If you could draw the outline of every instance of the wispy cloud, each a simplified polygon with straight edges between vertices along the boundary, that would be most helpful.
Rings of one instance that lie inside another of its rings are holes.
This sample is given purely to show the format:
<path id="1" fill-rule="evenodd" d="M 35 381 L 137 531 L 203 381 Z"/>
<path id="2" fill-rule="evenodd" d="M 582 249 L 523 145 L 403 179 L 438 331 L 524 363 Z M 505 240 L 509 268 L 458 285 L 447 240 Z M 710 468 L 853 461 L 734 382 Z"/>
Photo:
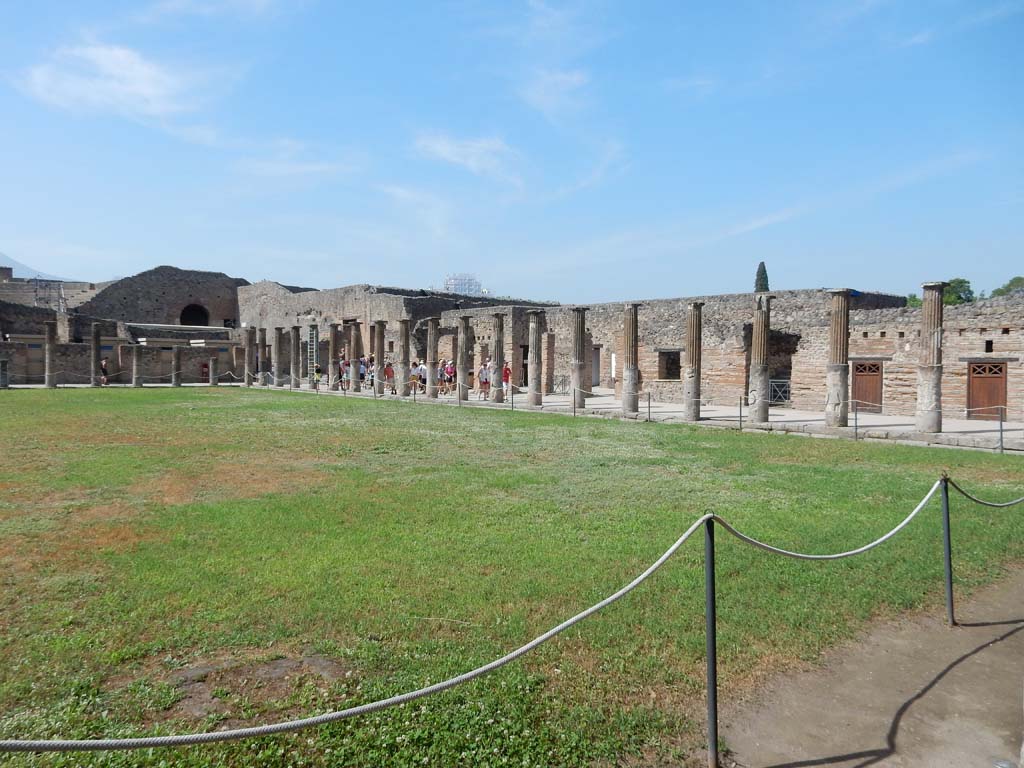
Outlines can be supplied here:
<path id="1" fill-rule="evenodd" d="M 676 77 L 667 79 L 664 84 L 666 89 L 671 92 L 688 93 L 700 97 L 706 97 L 718 90 L 720 84 L 717 79 L 704 75 L 696 75 L 698 76 L 680 77 Z"/>
<path id="2" fill-rule="evenodd" d="M 194 76 L 151 60 L 138 51 L 127 47 L 94 43 L 56 49 L 46 61 L 30 68 L 21 79 L 22 89 L 38 100 L 69 111 L 110 112 L 134 118 L 162 118 L 191 110 L 195 107 L 193 87 Z"/>
<path id="3" fill-rule="evenodd" d="M 520 95 L 527 104 L 540 112 L 550 119 L 555 120 L 577 110 L 582 104 L 581 92 L 590 81 L 589 75 L 581 69 L 561 70 L 538 70 L 533 76 L 520 90 Z"/>
<path id="4" fill-rule="evenodd" d="M 519 178 L 507 168 L 507 161 L 516 153 L 501 137 L 485 137 L 465 139 L 458 139 L 444 134 L 420 135 L 415 141 L 415 149 L 423 155 L 462 167 L 477 175 L 489 177 L 519 184 Z"/>
<path id="5" fill-rule="evenodd" d="M 929 44 L 934 38 L 934 34 L 931 29 L 927 29 L 918 32 L 910 36 L 899 41 L 896 46 L 903 48 L 919 46 Z"/>
<path id="6" fill-rule="evenodd" d="M 268 149 L 267 156 L 242 158 L 237 164 L 238 171 L 249 175 L 276 178 L 318 177 L 351 173 L 357 169 L 359 164 L 355 158 L 333 159 L 322 159 L 315 156 L 316 152 L 303 142 L 285 137 L 272 142 Z"/>

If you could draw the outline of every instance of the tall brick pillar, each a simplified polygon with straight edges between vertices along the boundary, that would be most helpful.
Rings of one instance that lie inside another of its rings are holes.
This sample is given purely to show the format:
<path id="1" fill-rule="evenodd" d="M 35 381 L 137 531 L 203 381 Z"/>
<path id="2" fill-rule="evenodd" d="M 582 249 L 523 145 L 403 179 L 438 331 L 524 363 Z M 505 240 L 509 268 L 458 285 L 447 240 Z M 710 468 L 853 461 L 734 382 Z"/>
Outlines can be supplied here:
<path id="1" fill-rule="evenodd" d="M 832 427 L 848 427 L 849 399 L 849 327 L 850 293 L 849 289 L 834 289 L 827 292 L 831 295 L 831 303 L 829 349 L 829 362 L 826 373 L 826 396 L 825 415 L 826 425 Z"/>
<path id="2" fill-rule="evenodd" d="M 427 319 L 427 342 L 426 359 L 427 375 L 426 394 L 428 398 L 437 398 L 438 392 L 437 371 L 438 363 L 439 327 L 440 317 L 432 317 Z"/>
<path id="3" fill-rule="evenodd" d="M 56 321 L 45 321 L 44 326 L 45 339 L 44 354 L 44 386 L 47 388 L 56 388 L 55 350 L 57 339 L 57 325 Z"/>
<path id="4" fill-rule="evenodd" d="M 621 391 L 622 410 L 624 414 L 638 414 L 639 406 L 638 328 L 638 303 L 630 303 L 625 305 L 624 320 L 624 353 L 622 386 Z"/>
<path id="5" fill-rule="evenodd" d="M 409 380 L 411 375 L 410 354 L 410 338 L 409 319 L 405 318 L 399 320 L 399 361 L 396 374 L 398 378 L 397 389 L 399 396 L 407 398 L 410 394 L 410 385 Z"/>
<path id="6" fill-rule="evenodd" d="M 141 370 L 141 346 L 137 344 L 131 345 L 132 387 L 143 387 L 143 380 Z"/>
<path id="7" fill-rule="evenodd" d="M 244 328 L 243 345 L 243 378 L 244 386 L 249 387 L 253 386 L 253 362 L 255 358 L 255 328 L 251 327 Z"/>
<path id="8" fill-rule="evenodd" d="M 350 390 L 353 392 L 361 392 L 362 386 L 359 373 L 360 364 L 359 362 L 362 355 L 362 340 L 360 326 L 360 321 L 356 320 L 350 324 L 349 360 Z"/>
<path id="9" fill-rule="evenodd" d="M 172 347 L 171 362 L 171 387 L 180 387 L 182 382 L 181 357 L 182 348 L 179 344 Z"/>
<path id="10" fill-rule="evenodd" d="M 460 316 L 458 330 L 458 351 L 456 357 L 456 369 L 457 377 L 456 400 L 469 400 L 469 352 L 471 348 L 470 335 L 470 328 L 471 316 Z"/>
<path id="11" fill-rule="evenodd" d="M 257 380 L 258 386 L 269 386 L 269 368 L 267 334 L 267 329 L 261 326 L 257 331 L 258 376 Z"/>
<path id="12" fill-rule="evenodd" d="M 9 382 L 9 362 L 8 358 L 4 356 L 0 356 L 0 389 L 8 389 L 10 385 Z"/>
<path id="13" fill-rule="evenodd" d="M 686 337 L 685 360 L 682 373 L 683 379 L 683 419 L 690 421 L 699 421 L 701 417 L 702 338 L 702 312 L 703 302 L 691 302 L 688 307 Z"/>
<path id="14" fill-rule="evenodd" d="M 300 387 L 301 381 L 301 340 L 300 338 L 301 330 L 300 326 L 296 325 L 291 327 L 290 332 L 290 365 L 289 369 L 290 381 L 290 388 L 295 389 Z"/>
<path id="15" fill-rule="evenodd" d="M 923 284 L 922 318 L 918 375 L 918 387 L 915 423 L 917 430 L 923 432 L 937 433 L 942 431 L 941 388 L 943 368 L 942 361 L 943 321 L 943 293 L 947 283 L 943 282 L 929 282 Z"/>
<path id="16" fill-rule="evenodd" d="M 527 382 L 528 380 L 528 404 L 532 406 L 541 406 L 543 402 L 542 385 L 542 361 L 541 323 L 545 313 L 541 310 L 529 310 L 529 337 Z"/>
<path id="17" fill-rule="evenodd" d="M 90 380 L 92 388 L 101 386 L 101 361 L 102 357 L 101 348 L 101 327 L 100 323 L 93 322 L 91 326 L 90 370 L 91 377 Z"/>
<path id="18" fill-rule="evenodd" d="M 274 327 L 273 355 L 273 365 L 274 387 L 284 387 L 284 365 L 285 361 L 284 354 L 284 327 Z"/>
<path id="19" fill-rule="evenodd" d="M 751 350 L 750 377 L 748 396 L 748 404 L 750 408 L 750 420 L 755 423 L 767 423 L 769 419 L 770 394 L 769 390 L 768 345 L 770 329 L 770 305 L 772 297 L 767 295 L 758 295 L 756 299 L 755 306 Z"/>
<path id="20" fill-rule="evenodd" d="M 338 323 L 330 323 L 328 326 L 328 363 L 327 367 L 329 386 L 330 391 L 338 391 L 340 386 L 338 374 L 339 366 L 338 343 Z"/>
<path id="21" fill-rule="evenodd" d="M 570 364 L 572 395 L 577 408 L 585 408 L 586 390 L 589 390 L 590 384 L 585 378 L 588 360 L 593 350 L 587 349 L 587 340 L 586 317 L 587 307 L 572 307 L 573 319 L 572 352 Z"/>
<path id="22" fill-rule="evenodd" d="M 502 384 L 502 373 L 504 365 L 505 346 L 504 329 L 504 313 L 497 313 L 493 315 L 494 325 L 493 343 L 494 347 L 491 355 L 493 364 L 492 368 L 493 374 L 490 382 L 491 400 L 496 403 L 504 402 L 504 392 Z"/>
<path id="23" fill-rule="evenodd" d="M 374 358 L 376 362 L 376 327 L 375 323 L 371 323 L 369 327 L 369 356 Z"/>
<path id="24" fill-rule="evenodd" d="M 210 386 L 219 386 L 218 369 L 218 363 L 219 359 L 217 355 L 213 357 L 209 358 L 208 367 L 208 382 Z"/>
<path id="25" fill-rule="evenodd" d="M 386 321 L 382 320 L 377 320 L 374 325 L 374 331 L 376 352 L 375 357 L 375 390 L 378 395 L 383 395 L 385 391 L 385 381 L 384 377 L 385 359 L 385 341 Z"/>

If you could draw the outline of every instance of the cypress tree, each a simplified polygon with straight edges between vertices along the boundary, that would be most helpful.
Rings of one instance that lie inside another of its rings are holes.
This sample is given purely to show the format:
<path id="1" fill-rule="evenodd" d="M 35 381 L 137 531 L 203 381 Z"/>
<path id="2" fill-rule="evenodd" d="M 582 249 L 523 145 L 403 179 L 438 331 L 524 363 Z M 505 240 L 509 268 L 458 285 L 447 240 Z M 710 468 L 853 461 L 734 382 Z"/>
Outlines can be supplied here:
<path id="1" fill-rule="evenodd" d="M 757 268 L 754 290 L 756 292 L 769 292 L 769 283 L 766 269 L 765 262 L 761 261 Z"/>

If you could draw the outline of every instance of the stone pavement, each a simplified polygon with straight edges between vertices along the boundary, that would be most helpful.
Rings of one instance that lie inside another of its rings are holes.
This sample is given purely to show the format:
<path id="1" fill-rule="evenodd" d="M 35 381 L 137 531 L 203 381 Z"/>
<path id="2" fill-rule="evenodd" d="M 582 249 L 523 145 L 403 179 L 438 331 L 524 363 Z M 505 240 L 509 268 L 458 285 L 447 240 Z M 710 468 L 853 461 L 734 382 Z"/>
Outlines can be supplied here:
<path id="1" fill-rule="evenodd" d="M 1001 581 L 958 605 L 958 627 L 948 628 L 941 608 L 926 616 L 884 623 L 852 643 L 829 652 L 820 668 L 778 676 L 748 702 L 731 706 L 723 702 L 720 731 L 729 751 L 722 765 L 749 768 L 848 768 L 874 766 L 909 768 L 995 768 L 1016 768 L 1021 759 L 1024 710 L 1024 569 L 1016 569 Z"/>

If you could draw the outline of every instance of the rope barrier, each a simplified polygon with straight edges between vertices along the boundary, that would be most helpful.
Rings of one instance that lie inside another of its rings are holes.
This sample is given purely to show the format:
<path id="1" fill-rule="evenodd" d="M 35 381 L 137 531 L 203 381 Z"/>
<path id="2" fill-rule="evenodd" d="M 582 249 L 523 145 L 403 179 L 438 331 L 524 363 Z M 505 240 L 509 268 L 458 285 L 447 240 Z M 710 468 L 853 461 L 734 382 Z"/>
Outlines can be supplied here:
<path id="1" fill-rule="evenodd" d="M 949 484 L 953 486 L 957 491 L 970 500 L 987 507 L 998 508 L 1005 508 L 1014 506 L 1018 504 L 1024 503 L 1024 497 L 1019 498 L 1008 502 L 992 502 L 983 500 L 966 491 L 953 480 L 949 478 Z"/>
<path id="2" fill-rule="evenodd" d="M 617 591 L 514 650 L 482 666 L 440 682 L 373 702 L 309 717 L 259 726 L 221 731 L 119 739 L 0 740 L 0 752 L 48 752 L 124 750 L 204 744 L 296 731 L 386 709 L 453 688 L 501 668 L 630 593 L 662 567 L 692 535 L 710 521 L 716 522 L 742 542 L 773 554 L 805 560 L 835 560 L 863 554 L 891 539 L 911 522 L 932 498 L 943 482 L 944 478 L 937 481 L 910 514 L 894 528 L 874 541 L 852 550 L 831 554 L 814 554 L 795 552 L 769 545 L 741 532 L 717 514 L 709 513 L 700 517 L 656 560 L 643 572 Z"/>

